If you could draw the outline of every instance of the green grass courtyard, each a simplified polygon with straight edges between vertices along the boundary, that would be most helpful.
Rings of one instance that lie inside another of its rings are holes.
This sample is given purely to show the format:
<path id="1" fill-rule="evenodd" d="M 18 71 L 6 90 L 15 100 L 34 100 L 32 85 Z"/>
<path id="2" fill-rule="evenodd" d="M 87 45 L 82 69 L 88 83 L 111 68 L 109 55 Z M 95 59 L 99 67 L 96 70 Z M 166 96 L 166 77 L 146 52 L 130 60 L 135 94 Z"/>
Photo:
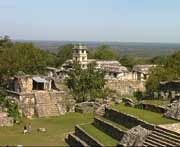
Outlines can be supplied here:
<path id="1" fill-rule="evenodd" d="M 8 127 L 2 128 L 0 126 L 0 146 L 7 146 L 5 145 L 13 146 L 17 145 L 32 146 L 34 145 L 39 146 L 67 146 L 66 142 L 64 140 L 65 136 L 70 132 L 74 131 L 74 126 L 78 124 L 92 122 L 93 118 L 93 114 L 87 114 L 83 115 L 78 113 L 68 113 L 68 114 L 57 117 L 44 118 L 40 119 L 35 119 L 30 121 L 28 120 L 24 120 L 20 125 L 16 125 L 12 127 Z M 24 125 L 29 123 L 30 122 L 31 122 L 33 131 L 32 134 L 27 134 L 25 135 L 22 133 Z M 37 132 L 37 128 L 41 128 L 43 127 L 47 129 L 47 132 L 43 133 L 44 132 Z"/>

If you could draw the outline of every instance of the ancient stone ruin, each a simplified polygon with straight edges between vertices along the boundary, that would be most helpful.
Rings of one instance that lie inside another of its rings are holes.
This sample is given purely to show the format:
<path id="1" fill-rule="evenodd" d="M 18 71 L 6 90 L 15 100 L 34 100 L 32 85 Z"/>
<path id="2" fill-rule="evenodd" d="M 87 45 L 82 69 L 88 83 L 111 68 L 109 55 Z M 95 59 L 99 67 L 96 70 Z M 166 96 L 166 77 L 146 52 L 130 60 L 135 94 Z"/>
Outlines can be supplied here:
<path id="1" fill-rule="evenodd" d="M 128 96 L 133 95 L 134 92 L 139 90 L 140 91 L 145 91 L 145 87 L 144 85 L 141 81 L 125 80 L 108 80 L 106 83 L 105 87 L 111 90 L 115 91 L 116 94 L 123 96 Z"/>
<path id="2" fill-rule="evenodd" d="M 133 68 L 132 74 L 133 76 L 133 80 L 135 80 L 142 81 L 142 82 L 146 81 L 149 76 L 149 71 L 151 68 L 157 66 L 155 65 L 135 65 Z"/>
<path id="3" fill-rule="evenodd" d="M 176 100 L 180 99 L 180 80 L 175 80 L 177 81 L 170 81 L 160 82 L 160 94 L 159 92 L 160 97 L 161 97 L 166 100 L 168 99 L 172 100 Z"/>
<path id="4" fill-rule="evenodd" d="M 145 139 L 151 132 L 151 131 L 144 128 L 139 125 L 135 127 L 134 127 L 126 132 L 122 138 L 119 144 L 123 146 L 142 146 Z"/>
<path id="5" fill-rule="evenodd" d="M 168 105 L 166 113 L 164 114 L 166 117 L 175 119 L 180 120 L 180 99 L 179 101 L 175 101 L 172 103 Z"/>
<path id="6" fill-rule="evenodd" d="M 9 88 L 8 93 L 9 97 L 15 100 L 18 104 L 20 110 L 23 115 L 28 118 L 32 118 L 34 116 L 42 117 L 53 116 L 57 116 L 65 113 L 68 112 L 74 111 L 74 101 L 71 99 L 66 98 L 67 94 L 67 93 L 57 88 L 56 83 L 56 81 L 50 77 L 46 76 L 28 75 L 17 75 L 12 78 L 9 82 Z"/>
<path id="7" fill-rule="evenodd" d="M 4 112 L 0 111 L 0 127 L 8 127 L 13 126 L 14 120 L 12 117 L 9 117 L 7 112 Z"/>

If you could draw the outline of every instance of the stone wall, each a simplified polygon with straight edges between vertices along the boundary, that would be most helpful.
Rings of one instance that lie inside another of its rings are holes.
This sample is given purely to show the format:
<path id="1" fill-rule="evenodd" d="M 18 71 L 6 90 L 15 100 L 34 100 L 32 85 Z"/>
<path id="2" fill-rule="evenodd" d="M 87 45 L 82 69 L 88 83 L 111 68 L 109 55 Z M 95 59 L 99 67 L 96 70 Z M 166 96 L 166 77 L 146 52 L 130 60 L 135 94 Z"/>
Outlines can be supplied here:
<path id="1" fill-rule="evenodd" d="M 125 80 L 108 80 L 105 86 L 105 88 L 107 88 L 114 91 L 119 95 L 124 96 L 133 96 L 133 93 L 138 90 L 143 91 L 145 91 L 145 87 L 143 83 L 141 81 Z"/>
<path id="2" fill-rule="evenodd" d="M 84 114 L 89 113 L 93 113 L 94 112 L 94 108 L 89 106 L 84 107 L 80 107 L 76 106 L 75 108 L 75 112 L 78 112 Z"/>
<path id="3" fill-rule="evenodd" d="M 37 114 L 37 105 L 39 101 L 41 101 L 40 102 L 39 106 L 43 106 L 50 105 L 50 102 L 54 104 L 57 108 L 58 106 L 58 111 L 59 115 L 62 115 L 66 113 L 67 112 L 74 112 L 75 110 L 75 102 L 71 97 L 67 96 L 66 92 L 62 91 L 36 91 L 29 93 L 19 93 L 12 91 L 8 91 L 8 98 L 14 99 L 17 103 L 19 108 L 20 113 L 26 117 L 31 119 L 33 117 Z M 36 94 L 41 94 L 41 95 L 38 100 L 36 96 Z M 51 107 L 46 108 L 49 109 L 53 107 Z"/>
<path id="4" fill-rule="evenodd" d="M 31 92 L 33 87 L 32 80 L 32 78 L 27 76 L 28 77 L 25 76 L 20 78 L 15 78 L 14 81 L 14 91 L 19 92 Z"/>
<path id="5" fill-rule="evenodd" d="M 75 135 L 77 136 L 84 141 L 90 146 L 96 146 L 103 147 L 104 145 L 100 143 L 100 142 L 90 135 L 77 125 L 75 127 Z"/>
<path id="6" fill-rule="evenodd" d="M 87 147 L 88 145 L 77 137 L 73 134 L 69 134 L 67 140 L 66 138 L 66 142 L 71 146 L 76 147 Z"/>
<path id="7" fill-rule="evenodd" d="M 97 128 L 101 130 L 110 136 L 114 138 L 115 138 L 115 139 L 120 141 L 122 138 L 125 132 L 123 131 L 119 128 L 108 122 L 106 122 L 99 118 L 94 118 L 94 120 L 93 125 Z"/>
<path id="8" fill-rule="evenodd" d="M 27 118 L 32 118 L 35 114 L 35 101 L 34 94 L 32 93 L 17 93 L 12 91 L 8 91 L 8 96 L 9 94 L 8 98 L 10 98 L 16 101 L 17 105 L 18 103 L 19 112 Z"/>
<path id="9" fill-rule="evenodd" d="M 27 94 L 29 93 L 21 95 L 20 96 L 20 102 L 19 107 L 25 117 L 30 118 L 32 118 L 35 114 L 35 109 L 34 111 L 35 107 L 35 101 L 34 94 Z"/>
<path id="10" fill-rule="evenodd" d="M 154 125 L 144 121 L 133 116 L 128 114 L 123 113 L 113 109 L 110 109 L 106 108 L 105 111 L 105 117 L 115 122 L 123 125 L 127 127 L 127 128 L 131 128 L 137 126 L 137 125 L 141 125 L 143 127 L 151 130 L 154 129 Z"/>
<path id="11" fill-rule="evenodd" d="M 8 117 L 8 113 L 4 112 L 0 112 L 0 127 L 8 127 L 13 126 L 14 120 L 12 117 Z"/>
<path id="12" fill-rule="evenodd" d="M 166 111 L 165 107 L 155 105 L 149 104 L 142 103 L 138 104 L 135 106 L 136 108 L 148 110 L 154 112 L 161 113 L 165 113 Z"/>

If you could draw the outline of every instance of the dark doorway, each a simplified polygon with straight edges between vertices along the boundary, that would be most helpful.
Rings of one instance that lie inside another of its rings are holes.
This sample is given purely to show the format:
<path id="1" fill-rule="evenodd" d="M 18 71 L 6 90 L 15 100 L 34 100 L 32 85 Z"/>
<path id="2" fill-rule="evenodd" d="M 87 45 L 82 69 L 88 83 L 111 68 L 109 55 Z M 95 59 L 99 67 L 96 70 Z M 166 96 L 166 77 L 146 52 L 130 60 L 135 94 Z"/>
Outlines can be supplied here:
<path id="1" fill-rule="evenodd" d="M 44 90 L 44 83 L 37 83 L 37 82 L 33 80 L 33 90 Z"/>

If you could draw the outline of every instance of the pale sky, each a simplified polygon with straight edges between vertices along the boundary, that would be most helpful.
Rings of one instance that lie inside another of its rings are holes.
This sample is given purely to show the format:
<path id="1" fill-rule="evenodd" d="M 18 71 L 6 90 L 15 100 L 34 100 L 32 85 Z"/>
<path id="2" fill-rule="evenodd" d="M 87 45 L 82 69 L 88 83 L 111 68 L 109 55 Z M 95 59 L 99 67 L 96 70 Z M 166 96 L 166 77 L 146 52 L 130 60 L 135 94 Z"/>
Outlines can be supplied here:
<path id="1" fill-rule="evenodd" d="M 13 39 L 34 40 L 55 40 L 64 41 L 62 40 L 71 41 L 109 41 L 132 42 L 173 42 L 180 43 L 180 0 L 0 0 L 0 36 L 7 34 Z"/>

